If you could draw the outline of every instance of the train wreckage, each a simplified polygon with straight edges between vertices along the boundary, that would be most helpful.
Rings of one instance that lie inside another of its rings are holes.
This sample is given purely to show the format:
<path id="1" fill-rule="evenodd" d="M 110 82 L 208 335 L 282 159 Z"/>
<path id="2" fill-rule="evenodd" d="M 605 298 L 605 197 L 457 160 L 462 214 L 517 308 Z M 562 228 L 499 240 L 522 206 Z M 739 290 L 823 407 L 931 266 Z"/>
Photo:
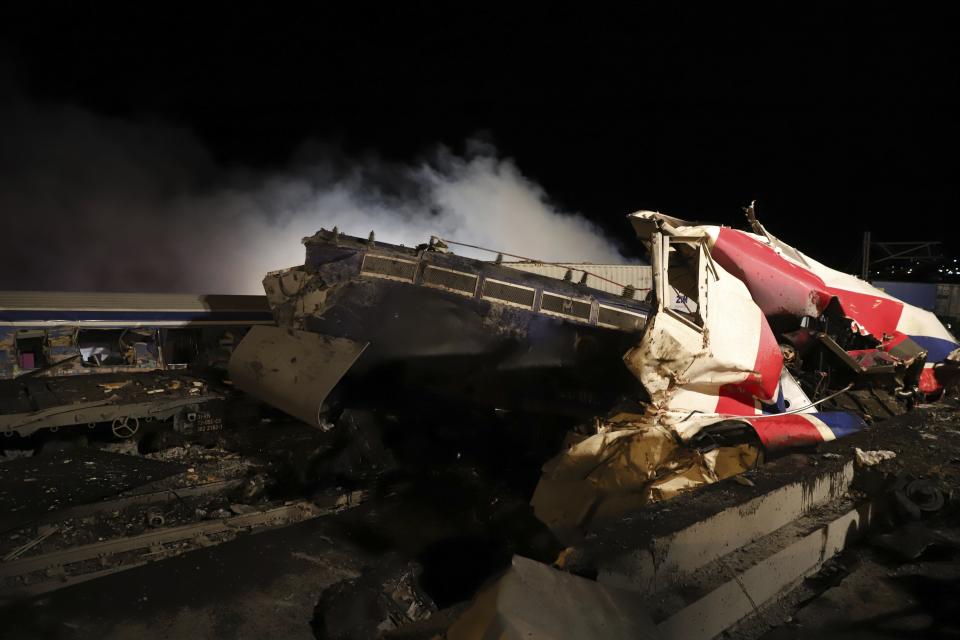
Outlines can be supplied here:
<path id="1" fill-rule="evenodd" d="M 273 321 L 265 302 L 261 296 L 222 296 L 212 295 L 38 292 L 0 292 L 0 431 L 8 448 L 42 440 L 46 434 L 61 432 L 62 437 L 79 438 L 94 434 L 121 439 L 143 438 L 149 431 L 152 440 L 167 427 L 185 435 L 221 429 L 223 424 L 223 408 L 230 389 L 220 384 L 233 347 L 251 326 Z"/>
<path id="2" fill-rule="evenodd" d="M 627 287 L 619 294 L 588 287 L 569 272 L 564 280 L 521 271 L 502 261 L 486 262 L 452 254 L 441 238 L 412 249 L 324 230 L 305 240 L 305 264 L 266 275 L 264 286 L 277 326 L 254 326 L 232 355 L 228 370 L 236 386 L 304 421 L 326 428 L 339 407 L 363 405 L 392 411 L 417 410 L 427 403 L 592 419 L 591 427 L 569 435 L 566 449 L 546 464 L 532 502 L 539 517 L 558 532 L 576 531 L 588 521 L 744 471 L 765 455 L 841 437 L 864 428 L 876 412 L 896 413 L 954 383 L 960 369 L 960 344 L 933 314 L 900 301 L 861 280 L 822 265 L 771 235 L 756 219 L 752 205 L 746 209 L 751 231 L 688 222 L 643 210 L 627 217 L 649 254 L 653 278 L 650 292 Z"/>
<path id="3" fill-rule="evenodd" d="M 235 298 L 94 294 L 14 294 L 0 301 L 0 382 L 5 390 L 0 429 L 13 449 L 4 452 L 4 542 L 0 594 L 14 603 L 7 613 L 34 611 L 15 602 L 196 550 L 196 567 L 229 567 L 257 550 L 257 601 L 264 583 L 299 600 L 281 616 L 262 612 L 230 584 L 236 619 L 300 626 L 309 615 L 316 637 L 478 637 L 482 636 L 710 638 L 755 614 L 767 626 L 768 605 L 899 508 L 933 512 L 949 502 L 927 468 L 932 448 L 960 445 L 960 431 L 948 428 L 957 398 L 933 403 L 959 376 L 958 343 L 936 317 L 810 259 L 768 233 L 748 208 L 749 231 L 692 223 L 645 210 L 629 216 L 651 265 L 587 265 L 477 260 L 453 254 L 451 239 L 404 247 L 323 230 L 306 240 L 305 264 L 266 275 L 264 296 Z M 295 525 L 263 546 L 249 546 L 242 536 Z M 97 597 L 112 609 L 128 590 L 104 582 Z M 877 466 L 890 459 L 899 476 L 876 488 Z M 153 585 L 149 601 L 168 587 L 139 575 L 126 584 Z M 85 601 L 79 584 L 61 602 Z M 914 414 L 865 428 L 920 404 Z M 208 605 L 220 612 L 231 602 L 217 597 Z M 287 413 L 267 411 L 249 395 Z"/>

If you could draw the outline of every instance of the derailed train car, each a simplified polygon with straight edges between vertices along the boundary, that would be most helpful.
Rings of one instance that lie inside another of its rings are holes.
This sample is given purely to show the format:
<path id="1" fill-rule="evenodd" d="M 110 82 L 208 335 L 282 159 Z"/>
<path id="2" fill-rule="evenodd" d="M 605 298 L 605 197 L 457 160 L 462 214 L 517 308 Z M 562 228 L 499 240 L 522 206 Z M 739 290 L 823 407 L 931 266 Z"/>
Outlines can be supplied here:
<path id="1" fill-rule="evenodd" d="M 598 417 L 592 434 L 582 435 L 546 467 L 533 501 L 539 517 L 559 529 L 605 512 L 602 504 L 636 504 L 745 470 L 764 454 L 833 439 L 865 427 L 868 411 L 838 410 L 837 398 L 861 388 L 886 393 L 890 402 L 904 404 L 939 392 L 956 378 L 959 344 L 931 313 L 904 304 L 854 277 L 827 268 L 768 234 L 749 210 L 754 232 L 690 223 L 654 212 L 638 212 L 628 217 L 651 256 L 653 289 L 646 297 L 629 288 L 621 294 L 554 279 L 450 254 L 441 240 L 410 249 L 323 231 L 306 240 L 305 265 L 269 274 L 263 282 L 278 328 L 255 327 L 230 359 L 230 374 L 241 388 L 314 425 L 335 401 L 351 404 L 364 401 L 392 407 L 447 401 L 462 407 L 485 405 L 501 408 Z M 673 304 L 679 294 L 687 304 Z"/>
<path id="2" fill-rule="evenodd" d="M 105 423 L 116 437 L 135 437 L 147 421 L 155 424 L 173 417 L 174 427 L 182 432 L 216 430 L 222 426 L 221 405 L 225 390 L 216 388 L 234 347 L 251 326 L 273 322 L 264 297 L 166 294 L 39 292 L 0 292 L 0 432 L 9 437 L 63 431 L 86 433 Z"/>
<path id="3" fill-rule="evenodd" d="M 643 394 L 638 381 L 623 367 L 609 367 L 639 338 L 651 307 L 628 290 L 628 296 L 596 290 L 579 284 L 526 273 L 498 264 L 456 256 L 436 241 L 413 249 L 323 230 L 307 240 L 305 265 L 267 275 L 264 284 L 278 327 L 255 327 L 239 346 L 229 365 L 230 378 L 241 388 L 307 422 L 317 424 L 335 386 L 338 403 L 417 407 L 430 402 L 584 416 L 594 415 L 622 397 Z"/>
<path id="4" fill-rule="evenodd" d="M 232 350 L 251 326 L 272 323 L 272 316 L 264 296 L 119 293 L 0 291 L 0 379 L 11 379 L 27 374 L 41 377 L 171 369 L 225 368 Z"/>

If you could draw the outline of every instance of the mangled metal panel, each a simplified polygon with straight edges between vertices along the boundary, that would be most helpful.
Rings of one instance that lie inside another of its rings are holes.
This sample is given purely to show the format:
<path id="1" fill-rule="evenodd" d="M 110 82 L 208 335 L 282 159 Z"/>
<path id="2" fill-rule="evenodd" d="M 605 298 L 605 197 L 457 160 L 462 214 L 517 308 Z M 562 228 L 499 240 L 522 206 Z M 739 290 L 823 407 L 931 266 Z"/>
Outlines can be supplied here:
<path id="1" fill-rule="evenodd" d="M 438 243 L 409 248 L 322 230 L 306 240 L 305 265 L 267 274 L 263 284 L 279 328 L 370 345 L 350 368 L 344 387 L 364 402 L 414 403 L 442 399 L 500 407 L 592 416 L 623 395 L 642 395 L 642 388 L 619 360 L 644 329 L 650 308 L 647 303 L 580 284 L 522 272 L 503 265 L 453 255 Z M 240 388 L 272 402 L 284 402 L 279 407 L 316 424 L 315 411 L 325 400 L 315 388 L 298 400 L 279 397 L 278 392 L 294 393 L 295 385 L 283 384 L 257 391 L 255 385 L 266 384 L 263 379 L 249 375 Z M 241 346 L 229 370 L 250 372 L 250 354 Z M 290 369 L 290 363 L 277 363 L 277 369 Z M 341 376 L 347 369 L 335 367 Z"/>
<path id="2" fill-rule="evenodd" d="M 573 444 L 546 464 L 531 501 L 535 514 L 563 541 L 575 539 L 577 530 L 587 525 L 616 519 L 649 503 L 669 499 L 684 491 L 748 471 L 758 465 L 762 455 L 758 447 L 748 444 L 715 447 L 705 452 L 684 445 L 670 428 L 649 423 L 646 416 L 619 416 L 601 424 L 598 433 Z"/>
<path id="3" fill-rule="evenodd" d="M 705 244 L 696 238 L 691 239 L 656 233 L 651 236 L 652 254 L 655 270 L 660 276 L 655 279 L 657 310 L 639 344 L 624 356 L 627 366 L 640 380 L 650 396 L 650 410 L 657 423 L 675 425 L 683 432 L 682 421 L 692 412 L 743 415 L 759 413 L 759 405 L 776 403 L 782 360 L 779 347 L 760 310 L 753 302 L 742 283 L 711 262 Z M 671 281 L 678 282 L 684 279 L 688 281 L 681 286 L 700 303 L 696 314 L 683 314 L 665 306 L 664 295 Z M 665 263 L 677 259 L 686 260 L 685 268 L 671 269 Z"/>
<path id="4" fill-rule="evenodd" d="M 596 433 L 569 447 L 545 465 L 532 501 L 537 516 L 562 537 L 589 522 L 613 518 L 652 501 L 666 499 L 679 492 L 741 473 L 757 462 L 761 452 L 816 444 L 862 429 L 866 423 L 856 414 L 841 411 L 819 412 L 785 366 L 784 356 L 767 314 L 743 280 L 734 276 L 736 265 L 714 260 L 708 228 L 676 225 L 677 220 L 646 212 L 631 217 L 651 255 L 655 307 L 640 341 L 624 355 L 624 360 L 649 395 L 642 413 L 609 417 L 597 423 Z M 707 431 L 718 434 L 738 428 L 756 436 L 726 447 L 708 447 L 703 450 L 690 445 Z M 697 303 L 687 313 L 669 306 L 673 287 Z M 862 368 L 867 368 L 867 354 L 840 352 Z"/>
<path id="5" fill-rule="evenodd" d="M 715 261 L 744 284 L 756 304 L 767 318 L 817 318 L 828 316 L 845 323 L 846 334 L 853 338 L 864 338 L 871 348 L 894 355 L 901 367 L 900 382 L 908 390 L 913 385 L 926 394 L 938 392 L 955 377 L 954 366 L 943 367 L 957 360 L 959 343 L 933 314 L 898 300 L 854 276 L 827 267 L 773 237 L 758 222 L 754 225 L 763 235 L 718 226 L 692 225 L 652 212 L 638 212 L 628 217 L 642 239 L 659 230 L 675 235 L 692 235 L 704 238 Z M 915 361 L 923 361 L 922 372 L 918 366 L 916 379 L 907 371 Z M 914 355 L 899 358 L 892 352 L 899 347 Z M 912 347 L 907 340 L 917 345 L 918 349 Z"/>
<path id="6" fill-rule="evenodd" d="M 267 403 L 313 426 L 319 426 L 323 401 L 343 375 L 355 362 L 367 345 L 343 338 L 337 338 L 284 328 L 254 326 L 231 358 L 228 369 L 231 380 L 238 388 Z"/>

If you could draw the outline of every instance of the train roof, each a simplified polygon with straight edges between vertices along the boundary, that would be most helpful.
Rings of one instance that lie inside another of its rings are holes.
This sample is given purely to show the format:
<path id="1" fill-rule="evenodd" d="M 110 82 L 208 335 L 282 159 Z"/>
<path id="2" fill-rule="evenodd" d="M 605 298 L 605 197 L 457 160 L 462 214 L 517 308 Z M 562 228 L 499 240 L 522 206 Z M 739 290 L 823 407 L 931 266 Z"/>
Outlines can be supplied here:
<path id="1" fill-rule="evenodd" d="M 56 310 L 97 311 L 101 310 L 116 311 L 176 311 L 209 312 L 227 311 L 236 312 L 270 312 L 265 295 L 175 294 L 137 293 L 65 292 L 33 291 L 0 291 L 0 310 Z"/>
<path id="2" fill-rule="evenodd" d="M 181 326 L 214 324 L 225 325 L 245 325 L 271 323 L 273 318 L 265 295 L 166 294 L 144 293 L 55 292 L 37 291 L 0 291 L 0 325 L 29 326 L 63 325 L 116 327 Z"/>

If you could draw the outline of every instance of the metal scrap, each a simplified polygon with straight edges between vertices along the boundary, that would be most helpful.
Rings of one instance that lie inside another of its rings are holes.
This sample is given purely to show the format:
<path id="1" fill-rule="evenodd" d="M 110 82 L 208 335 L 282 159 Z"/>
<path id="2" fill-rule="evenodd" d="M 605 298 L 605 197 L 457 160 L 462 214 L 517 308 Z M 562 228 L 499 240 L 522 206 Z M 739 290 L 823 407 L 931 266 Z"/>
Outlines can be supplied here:
<path id="1" fill-rule="evenodd" d="M 571 537 L 576 530 L 588 524 L 616 519 L 651 502 L 667 500 L 684 491 L 742 473 L 756 466 L 760 457 L 759 447 L 746 444 L 716 448 L 703 452 L 684 446 L 666 427 L 620 423 L 604 423 L 599 432 L 574 445 L 551 460 L 545 465 L 531 502 L 537 517 L 546 524 L 562 539 Z"/>

